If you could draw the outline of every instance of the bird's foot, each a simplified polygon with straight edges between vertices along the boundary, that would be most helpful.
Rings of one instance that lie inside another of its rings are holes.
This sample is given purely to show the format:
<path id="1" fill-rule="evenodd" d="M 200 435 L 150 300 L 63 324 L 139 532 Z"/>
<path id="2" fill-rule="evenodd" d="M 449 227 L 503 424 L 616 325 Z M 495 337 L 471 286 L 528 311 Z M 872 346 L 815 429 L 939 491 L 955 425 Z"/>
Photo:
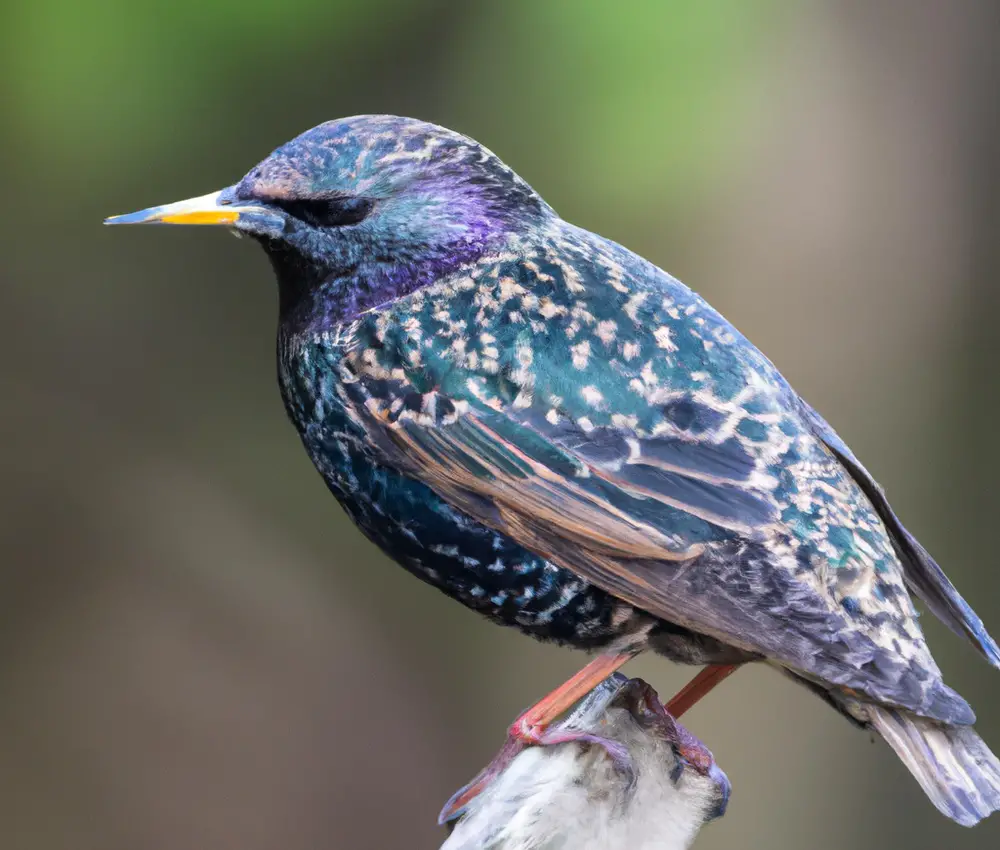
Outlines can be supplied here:
<path id="1" fill-rule="evenodd" d="M 618 692 L 615 702 L 628 710 L 641 726 L 669 743 L 676 759 L 676 765 L 671 779 L 674 783 L 678 782 L 686 769 L 690 768 L 698 774 L 713 780 L 719 789 L 720 801 L 713 817 L 720 817 L 724 814 L 731 791 L 731 786 L 727 776 L 718 766 L 711 751 L 695 736 L 686 729 L 663 705 L 654 689 L 642 679 L 630 679 Z"/>
<path id="2" fill-rule="evenodd" d="M 519 753 L 531 746 L 544 747 L 570 743 L 583 743 L 597 746 L 605 751 L 616 771 L 626 778 L 629 788 L 635 783 L 635 771 L 627 748 L 622 744 L 589 732 L 559 726 L 551 729 L 547 724 L 530 723 L 528 710 L 509 728 L 507 738 L 503 746 L 494 758 L 473 780 L 458 791 L 449 799 L 439 815 L 438 822 L 444 824 L 460 817 L 470 802 L 482 792 L 490 783 L 504 772 Z"/>
<path id="3" fill-rule="evenodd" d="M 605 750 L 616 769 L 625 774 L 632 774 L 631 760 L 626 747 L 615 741 L 587 732 L 565 727 L 552 728 L 545 724 L 531 722 L 531 714 L 530 710 L 520 716 L 508 729 L 508 742 L 520 742 L 523 748 L 527 746 L 549 746 L 565 743 L 584 743 L 596 745 Z"/>
<path id="4" fill-rule="evenodd" d="M 603 711 L 612 701 L 626 679 L 614 673 L 631 655 L 615 655 L 596 658 L 568 682 L 520 715 L 510 727 L 504 745 L 491 762 L 469 783 L 454 794 L 445 805 L 438 818 L 441 825 L 459 818 L 467 807 L 490 783 L 504 772 L 518 754 L 529 747 L 554 745 L 575 742 L 592 744 L 601 747 L 607 753 L 616 769 L 628 778 L 630 786 L 634 780 L 634 771 L 627 747 L 617 742 L 574 727 L 571 720 L 552 726 L 568 709 L 582 698 L 589 713 Z"/>
<path id="5" fill-rule="evenodd" d="M 459 818 L 475 798 L 500 775 L 523 750 L 535 746 L 545 747 L 566 743 L 583 743 L 600 747 L 609 757 L 613 766 L 626 780 L 628 791 L 635 785 L 636 771 L 627 747 L 618 741 L 595 734 L 593 718 L 612 706 L 626 710 L 644 730 L 669 744 L 676 762 L 671 779 L 676 785 L 687 769 L 712 780 L 719 790 L 719 803 L 713 817 L 724 815 L 730 792 L 730 784 L 725 774 L 717 765 L 712 754 L 699 739 L 686 730 L 664 706 L 653 688 L 641 679 L 629 679 L 616 673 L 600 681 L 569 716 L 557 723 L 552 723 L 563 713 L 565 686 L 523 713 L 510 727 L 504 745 L 488 766 L 449 800 L 439 816 L 439 823 L 443 824 Z M 573 691 L 578 696 L 582 677 L 579 673 Z M 560 714 L 553 715 L 553 704 L 560 705 Z"/>

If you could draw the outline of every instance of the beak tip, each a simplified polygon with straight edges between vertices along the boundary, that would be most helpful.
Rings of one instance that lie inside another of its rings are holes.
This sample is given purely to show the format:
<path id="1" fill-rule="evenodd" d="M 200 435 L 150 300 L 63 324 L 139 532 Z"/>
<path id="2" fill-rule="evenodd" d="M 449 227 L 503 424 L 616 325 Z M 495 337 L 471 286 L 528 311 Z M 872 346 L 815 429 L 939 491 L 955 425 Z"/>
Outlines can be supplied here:
<path id="1" fill-rule="evenodd" d="M 152 218 L 158 208 L 153 208 L 132 213 L 111 216 L 103 220 L 103 225 L 112 225 L 133 224 L 147 222 Z"/>

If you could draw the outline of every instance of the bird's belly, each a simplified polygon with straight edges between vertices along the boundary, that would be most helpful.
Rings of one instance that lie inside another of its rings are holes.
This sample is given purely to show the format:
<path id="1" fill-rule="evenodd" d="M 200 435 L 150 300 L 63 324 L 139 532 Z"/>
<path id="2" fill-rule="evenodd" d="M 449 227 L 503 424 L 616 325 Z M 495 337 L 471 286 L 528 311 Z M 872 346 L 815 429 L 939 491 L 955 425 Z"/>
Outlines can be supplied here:
<path id="1" fill-rule="evenodd" d="M 427 487 L 377 462 L 358 427 L 339 411 L 327 410 L 322 422 L 299 427 L 308 454 L 343 507 L 368 538 L 409 571 L 469 607 L 502 624 L 514 626 L 538 638 L 589 648 L 602 647 L 635 631 L 645 617 L 633 607 L 483 525 L 450 506 Z"/>

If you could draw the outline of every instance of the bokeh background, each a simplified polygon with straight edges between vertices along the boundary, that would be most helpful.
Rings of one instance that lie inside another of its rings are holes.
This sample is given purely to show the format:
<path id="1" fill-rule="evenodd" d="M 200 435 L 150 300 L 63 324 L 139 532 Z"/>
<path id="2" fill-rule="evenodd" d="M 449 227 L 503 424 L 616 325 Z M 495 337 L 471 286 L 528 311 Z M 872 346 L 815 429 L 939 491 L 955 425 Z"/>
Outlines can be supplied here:
<path id="1" fill-rule="evenodd" d="M 445 835 L 433 825 L 438 806 L 493 754 L 510 719 L 581 664 L 582 657 L 490 626 L 391 565 L 347 523 L 286 424 L 274 380 L 275 287 L 262 252 L 215 229 L 102 229 L 103 216 L 208 192 L 232 182 L 279 143 L 326 118 L 388 111 L 434 120 L 479 138 L 535 185 L 564 217 L 623 242 L 690 283 L 748 334 L 841 432 L 887 488 L 900 512 L 998 634 L 1000 622 L 997 282 L 1000 277 L 1000 6 L 993 0 L 653 0 L 635 3 L 291 0 L 174 0 L 170 4 L 65 0 L 6 0 L 0 27 L 2 193 L 0 235 L 0 846 L 14 850 L 290 850 L 436 847 Z M 711 745 L 736 787 L 729 815 L 703 832 L 700 848 L 997 848 L 1000 817 L 968 832 L 940 818 L 886 747 L 873 744 L 814 698 L 764 668 L 738 674 L 689 715 L 690 727 Z M 948 680 L 979 709 L 981 733 L 1000 749 L 1000 674 L 929 619 L 925 623 Z M 669 696 L 692 671 L 649 658 L 629 668 Z"/>

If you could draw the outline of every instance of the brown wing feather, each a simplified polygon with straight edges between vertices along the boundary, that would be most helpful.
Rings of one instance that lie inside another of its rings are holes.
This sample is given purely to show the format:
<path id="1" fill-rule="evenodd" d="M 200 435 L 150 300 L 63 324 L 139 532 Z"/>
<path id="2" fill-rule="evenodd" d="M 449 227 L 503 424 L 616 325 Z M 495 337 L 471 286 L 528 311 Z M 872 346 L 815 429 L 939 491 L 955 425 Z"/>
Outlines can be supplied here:
<path id="1" fill-rule="evenodd" d="M 704 548 L 696 544 L 675 552 L 661 532 L 628 516 L 625 512 L 579 487 L 531 458 L 484 426 L 472 413 L 463 419 L 464 425 L 475 429 L 487 439 L 502 444 L 506 452 L 522 464 L 526 474 L 514 480 L 500 467 L 481 454 L 474 456 L 475 464 L 490 473 L 489 479 L 478 476 L 457 459 L 469 455 L 469 445 L 459 439 L 459 431 L 454 426 L 421 430 L 421 440 L 403 422 L 390 425 L 386 434 L 404 454 L 405 460 L 417 476 L 451 502 L 477 516 L 481 511 L 470 497 L 485 498 L 494 505 L 503 523 L 501 530 L 517 538 L 513 528 L 541 543 L 547 538 L 561 538 L 591 551 L 625 559 L 686 560 L 696 557 Z M 439 452 L 429 451 L 428 444 L 442 448 Z"/>

